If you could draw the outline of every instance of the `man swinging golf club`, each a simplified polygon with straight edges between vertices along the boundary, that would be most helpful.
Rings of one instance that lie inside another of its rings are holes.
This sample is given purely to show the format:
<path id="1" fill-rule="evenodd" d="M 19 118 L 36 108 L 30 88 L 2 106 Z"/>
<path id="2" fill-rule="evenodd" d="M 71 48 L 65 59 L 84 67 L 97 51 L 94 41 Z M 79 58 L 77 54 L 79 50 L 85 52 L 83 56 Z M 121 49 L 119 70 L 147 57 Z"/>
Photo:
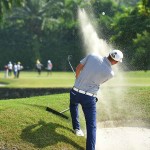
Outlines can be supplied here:
<path id="1" fill-rule="evenodd" d="M 119 50 L 113 50 L 109 53 L 109 57 L 104 57 L 92 54 L 89 55 L 82 59 L 79 64 L 76 68 L 76 80 L 74 86 L 70 92 L 70 111 L 72 119 L 72 124 L 74 131 L 77 136 L 85 136 L 80 128 L 79 118 L 78 109 L 78 104 L 81 104 L 84 114 L 86 122 L 87 135 L 86 146 L 86 150 L 95 150 L 96 138 L 96 103 L 97 99 L 96 96 L 101 84 L 102 84 L 113 77 L 114 75 L 111 65 L 117 64 L 118 62 L 122 62 L 123 57 L 123 53 Z"/>

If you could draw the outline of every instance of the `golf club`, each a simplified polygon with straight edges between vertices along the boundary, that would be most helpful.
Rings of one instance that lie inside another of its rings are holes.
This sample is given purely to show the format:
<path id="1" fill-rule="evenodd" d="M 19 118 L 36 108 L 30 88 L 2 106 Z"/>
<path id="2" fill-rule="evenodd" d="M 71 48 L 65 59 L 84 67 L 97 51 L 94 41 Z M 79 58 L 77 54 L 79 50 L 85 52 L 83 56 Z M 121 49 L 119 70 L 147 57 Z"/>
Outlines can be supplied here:
<path id="1" fill-rule="evenodd" d="M 70 61 L 72 57 L 72 55 L 68 55 L 68 61 L 71 68 L 74 74 L 75 76 L 76 74 L 72 66 Z M 66 109 L 60 112 L 61 113 L 63 113 L 71 109 L 69 108 L 67 109 Z"/>
<path id="2" fill-rule="evenodd" d="M 51 108 L 47 107 L 46 110 L 47 111 L 52 113 L 56 115 L 58 115 L 66 119 L 68 119 L 68 117 L 63 114 L 65 112 L 71 109 L 69 108 L 68 108 L 60 112 L 57 111 Z M 72 55 L 68 55 L 68 61 L 71 68 L 75 76 L 75 72 L 72 66 L 70 61 L 72 57 Z"/>
<path id="3" fill-rule="evenodd" d="M 70 118 L 66 116 L 62 113 L 65 112 L 65 110 L 61 112 L 59 112 L 49 107 L 46 107 L 46 111 L 50 112 L 63 118 L 67 119 Z M 67 109 L 66 111 L 68 111 Z"/>
<path id="4" fill-rule="evenodd" d="M 72 55 L 68 55 L 68 61 L 71 68 L 75 76 L 75 72 L 72 66 L 70 61 L 72 57 Z"/>

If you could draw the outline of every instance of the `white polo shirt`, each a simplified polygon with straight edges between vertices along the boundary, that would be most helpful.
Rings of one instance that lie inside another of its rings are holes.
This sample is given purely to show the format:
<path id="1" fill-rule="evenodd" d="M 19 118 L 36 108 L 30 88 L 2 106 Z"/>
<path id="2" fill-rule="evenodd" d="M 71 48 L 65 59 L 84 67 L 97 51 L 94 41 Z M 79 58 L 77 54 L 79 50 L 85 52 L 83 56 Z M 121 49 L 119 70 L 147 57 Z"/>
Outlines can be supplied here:
<path id="1" fill-rule="evenodd" d="M 81 90 L 95 94 L 97 94 L 98 91 L 100 87 L 100 85 L 114 76 L 114 73 L 112 69 L 110 61 L 106 58 L 108 57 L 97 56 L 99 55 L 90 54 L 80 61 L 80 63 L 84 65 L 84 67 L 80 74 L 76 80 L 74 86 L 77 88 Z"/>

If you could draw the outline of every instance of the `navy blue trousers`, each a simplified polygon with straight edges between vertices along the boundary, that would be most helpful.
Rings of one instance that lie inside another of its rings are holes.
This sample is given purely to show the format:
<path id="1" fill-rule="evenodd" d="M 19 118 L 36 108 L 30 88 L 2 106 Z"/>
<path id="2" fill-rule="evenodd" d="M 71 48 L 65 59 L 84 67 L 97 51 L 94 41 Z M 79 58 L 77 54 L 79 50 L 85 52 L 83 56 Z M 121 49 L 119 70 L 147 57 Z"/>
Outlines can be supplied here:
<path id="1" fill-rule="evenodd" d="M 73 90 L 71 90 L 70 93 L 70 111 L 72 119 L 72 123 L 73 129 L 80 129 L 79 116 L 78 109 L 78 105 L 81 104 L 82 108 L 82 109 L 84 113 L 86 124 L 87 133 L 86 146 L 86 150 L 95 150 L 96 138 L 96 98 L 94 97 L 83 94 L 80 93 Z"/>

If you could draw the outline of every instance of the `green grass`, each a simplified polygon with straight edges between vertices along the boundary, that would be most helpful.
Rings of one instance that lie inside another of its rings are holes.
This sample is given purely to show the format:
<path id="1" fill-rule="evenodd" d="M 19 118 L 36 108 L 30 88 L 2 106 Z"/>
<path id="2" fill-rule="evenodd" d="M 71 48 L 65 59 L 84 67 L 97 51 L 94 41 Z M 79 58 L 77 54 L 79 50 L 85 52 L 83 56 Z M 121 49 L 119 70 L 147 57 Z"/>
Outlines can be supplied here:
<path id="1" fill-rule="evenodd" d="M 12 77 L 6 78 L 2 77 L 4 76 L 4 73 L 2 73 L 0 74 L 1 78 L 0 79 L 0 83 L 6 83 L 6 86 L 4 87 L 19 88 L 28 88 L 49 87 L 71 87 L 73 85 L 74 81 L 74 74 L 71 72 L 54 72 L 48 76 L 46 72 L 42 72 L 42 74 L 40 76 L 36 73 L 38 72 L 21 72 L 20 77 L 19 79 L 14 79 L 13 74 Z"/>
<path id="2" fill-rule="evenodd" d="M 75 79 L 74 74 L 71 72 L 54 72 L 50 75 L 48 77 L 46 72 L 42 72 L 41 76 L 38 76 L 37 72 L 23 72 L 25 71 L 21 72 L 20 77 L 19 79 L 14 79 L 13 74 L 12 77 L 6 78 L 4 78 L 4 73 L 2 72 L 0 72 L 0 83 L 4 83 L 6 84 L 5 87 L 16 88 L 26 88 L 51 87 L 72 87 L 73 84 Z M 104 86 L 113 86 L 114 84 L 118 86 L 150 86 L 150 71 L 145 72 L 143 71 L 137 71 L 133 72 L 129 72 L 117 73 L 115 77 L 108 82 L 103 85 Z M 124 80 L 123 82 L 121 81 Z"/>
<path id="3" fill-rule="evenodd" d="M 11 148 L 11 147 L 15 146 L 21 149 L 25 149 L 32 150 L 36 149 L 53 150 L 60 150 L 65 149 L 70 150 L 83 149 L 85 146 L 85 138 L 77 137 L 74 135 L 71 129 L 71 119 L 67 120 L 46 111 L 45 110 L 47 106 L 48 106 L 59 111 L 61 111 L 68 108 L 69 96 L 68 94 L 56 94 L 58 95 L 43 96 L 23 99 L 11 100 L 9 101 L 5 100 L 1 100 L 0 111 L 1 112 L 0 119 L 0 146 L 7 143 L 7 147 Z M 64 113 L 69 117 L 69 112 Z"/>
<path id="4" fill-rule="evenodd" d="M 7 147 L 11 149 L 14 147 L 25 150 L 27 149 L 31 150 L 35 150 L 39 149 L 44 150 L 79 150 L 85 149 L 85 138 L 81 137 L 76 137 L 72 132 L 71 121 L 69 111 L 64 114 L 69 117 L 69 120 L 64 119 L 51 113 L 46 112 L 45 109 L 48 106 L 59 111 L 63 110 L 68 108 L 69 102 L 69 93 L 67 94 L 57 94 L 53 95 L 19 99 L 11 100 L 0 100 L 0 148 L 6 144 Z M 100 100 L 97 103 L 97 119 L 100 123 L 102 127 L 130 126 L 143 127 L 150 128 L 150 72 L 127 72 L 125 73 L 121 73 L 104 85 L 101 88 Z M 65 73 L 55 72 L 48 78 L 44 72 L 40 77 L 37 77 L 37 74 L 33 72 L 22 72 L 20 79 L 7 79 L 1 78 L 0 82 L 8 83 L 6 87 L 70 87 L 73 85 L 74 79 L 73 73 Z M 81 114 L 81 118 L 82 128 L 85 129 L 84 123 L 83 114 Z"/>

